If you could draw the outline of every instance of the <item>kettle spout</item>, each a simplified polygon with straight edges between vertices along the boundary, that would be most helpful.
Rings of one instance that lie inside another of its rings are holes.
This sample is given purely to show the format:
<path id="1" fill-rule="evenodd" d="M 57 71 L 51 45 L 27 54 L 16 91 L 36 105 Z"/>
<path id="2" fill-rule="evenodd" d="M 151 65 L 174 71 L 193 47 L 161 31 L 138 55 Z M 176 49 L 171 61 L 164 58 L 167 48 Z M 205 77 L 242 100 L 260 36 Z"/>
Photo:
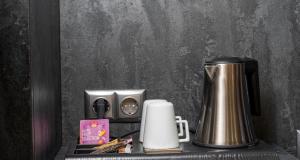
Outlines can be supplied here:
<path id="1" fill-rule="evenodd" d="M 217 70 L 218 66 L 216 65 L 208 65 L 204 66 L 205 68 L 205 70 L 210 80 L 213 80 L 215 73 Z"/>

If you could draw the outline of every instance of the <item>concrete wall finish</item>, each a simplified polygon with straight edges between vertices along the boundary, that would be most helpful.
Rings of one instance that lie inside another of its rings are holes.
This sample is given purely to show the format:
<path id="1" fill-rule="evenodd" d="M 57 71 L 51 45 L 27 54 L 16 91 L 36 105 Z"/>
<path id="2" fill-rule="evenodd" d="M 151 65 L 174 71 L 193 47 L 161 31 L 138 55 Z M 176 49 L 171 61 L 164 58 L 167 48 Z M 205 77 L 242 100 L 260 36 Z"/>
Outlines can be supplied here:
<path id="1" fill-rule="evenodd" d="M 28 34 L 28 9 L 29 5 L 28 0 L 4 0 L 0 2 L 0 72 L 0 127 L 1 125 L 0 134 L 0 140 L 2 144 L 0 148 L 3 152 L 0 155 L 0 159 L 6 160 L 7 159 L 31 159 L 33 151 L 32 146 L 31 115 L 30 74 L 29 76 L 30 69 L 30 65 L 29 61 L 30 57 Z"/>
<path id="2" fill-rule="evenodd" d="M 300 127 L 300 73 L 300 2 L 296 0 L 227 0 L 221 1 L 213 0 L 87 0 L 61 0 L 60 4 L 61 20 L 61 51 L 63 136 L 64 144 L 74 141 L 78 137 L 79 125 L 79 120 L 84 118 L 83 89 L 143 88 L 147 89 L 149 98 L 164 98 L 174 103 L 177 114 L 188 120 L 192 128 L 196 127 L 201 101 L 203 82 L 203 59 L 210 56 L 224 55 L 231 56 L 247 56 L 255 58 L 259 61 L 262 111 L 262 117 L 255 117 L 255 125 L 258 136 L 267 141 L 277 143 L 284 147 L 294 146 L 296 141 L 295 136 L 295 129 Z M 113 133 L 118 134 L 138 128 L 139 124 L 116 124 L 112 126 Z"/>

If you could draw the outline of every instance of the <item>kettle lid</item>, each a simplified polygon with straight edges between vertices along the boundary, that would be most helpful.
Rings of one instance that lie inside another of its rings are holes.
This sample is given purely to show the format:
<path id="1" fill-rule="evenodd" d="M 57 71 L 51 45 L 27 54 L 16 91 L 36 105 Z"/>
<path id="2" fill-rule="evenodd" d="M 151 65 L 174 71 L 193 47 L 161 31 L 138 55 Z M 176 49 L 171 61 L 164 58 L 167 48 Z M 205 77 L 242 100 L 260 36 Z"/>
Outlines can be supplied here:
<path id="1" fill-rule="evenodd" d="M 239 57 L 213 57 L 215 58 L 210 58 L 205 60 L 205 64 L 222 64 L 237 63 L 244 63 L 243 59 Z"/>

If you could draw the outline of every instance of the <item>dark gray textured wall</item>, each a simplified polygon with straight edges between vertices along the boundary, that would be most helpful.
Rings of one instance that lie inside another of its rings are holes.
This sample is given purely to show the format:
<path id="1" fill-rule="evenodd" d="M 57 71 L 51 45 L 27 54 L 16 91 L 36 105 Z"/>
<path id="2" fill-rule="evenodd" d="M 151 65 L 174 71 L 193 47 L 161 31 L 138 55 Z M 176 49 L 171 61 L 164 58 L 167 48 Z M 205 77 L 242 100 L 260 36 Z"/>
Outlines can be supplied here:
<path id="1" fill-rule="evenodd" d="M 191 127 L 195 127 L 197 122 L 201 100 L 203 84 L 203 73 L 202 62 L 205 57 L 220 55 L 237 56 L 249 56 L 259 60 L 262 112 L 262 117 L 255 117 L 255 125 L 259 136 L 265 140 L 279 144 L 284 147 L 295 146 L 295 129 L 300 127 L 300 100 L 299 96 L 300 90 L 300 43 L 300 2 L 296 0 L 226 0 L 222 1 L 214 0 L 91 0 L 84 1 L 78 0 L 61 0 L 60 4 L 61 12 L 61 41 L 63 133 L 64 144 L 71 142 L 78 136 L 79 120 L 84 118 L 83 101 L 83 89 L 141 88 L 146 88 L 148 92 L 148 98 L 164 98 L 174 103 L 177 115 L 181 115 L 189 121 Z M 113 125 L 113 133 L 131 130 L 139 125 Z"/>
<path id="2" fill-rule="evenodd" d="M 53 159 L 61 144 L 61 117 L 60 72 L 59 19 L 59 4 L 58 0 L 50 0 L 46 1 L 34 0 L 2 0 L 0 3 L 0 98 L 0 139 L 1 143 L 0 148 L 1 152 L 0 157 L 1 160 L 12 159 Z"/>
<path id="3" fill-rule="evenodd" d="M 28 0 L 1 0 L 0 5 L 0 79 L 0 140 L 2 144 L 0 148 L 3 152 L 0 155 L 0 159 L 6 160 L 7 159 L 32 159 L 32 146 L 31 139 L 32 141 L 31 122 L 31 106 L 29 66 L 30 66 L 29 61 L 30 55 L 29 51 L 28 30 L 28 9 L 29 5 Z"/>

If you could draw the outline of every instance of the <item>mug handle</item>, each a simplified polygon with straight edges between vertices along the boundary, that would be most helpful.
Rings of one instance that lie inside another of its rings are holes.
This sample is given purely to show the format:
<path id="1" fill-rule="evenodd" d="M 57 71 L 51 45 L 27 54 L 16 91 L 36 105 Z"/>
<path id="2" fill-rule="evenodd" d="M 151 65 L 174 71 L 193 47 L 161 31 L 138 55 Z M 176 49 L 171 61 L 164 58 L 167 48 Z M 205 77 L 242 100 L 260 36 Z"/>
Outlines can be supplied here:
<path id="1" fill-rule="evenodd" d="M 179 131 L 178 136 L 183 136 L 184 134 L 183 130 L 183 126 L 181 122 L 180 124 L 179 121 L 182 121 L 182 117 L 181 116 L 177 116 L 175 117 L 176 119 L 176 123 L 179 123 Z"/>
<path id="2" fill-rule="evenodd" d="M 190 140 L 189 130 L 188 121 L 186 120 L 178 120 L 177 123 L 184 123 L 185 127 L 185 131 L 186 137 L 182 139 L 179 138 L 179 142 L 189 142 Z"/>

